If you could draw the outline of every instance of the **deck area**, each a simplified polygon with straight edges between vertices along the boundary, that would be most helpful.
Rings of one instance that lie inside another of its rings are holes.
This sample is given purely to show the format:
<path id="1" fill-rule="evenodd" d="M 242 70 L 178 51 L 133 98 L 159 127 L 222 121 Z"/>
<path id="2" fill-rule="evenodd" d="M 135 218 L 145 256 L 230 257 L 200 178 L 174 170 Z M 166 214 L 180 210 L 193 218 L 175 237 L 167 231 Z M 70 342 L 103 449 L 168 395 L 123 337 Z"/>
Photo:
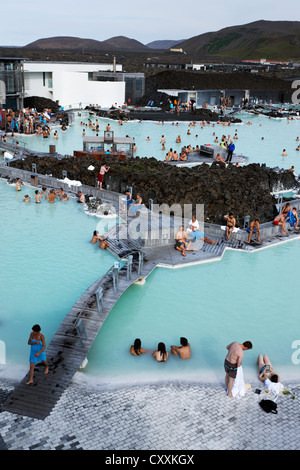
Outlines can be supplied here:
<path id="1" fill-rule="evenodd" d="M 1 411 L 5 411 L 42 420 L 49 416 L 59 399 L 86 358 L 91 347 L 103 323 L 114 306 L 122 295 L 133 283 L 146 278 L 156 267 L 179 268 L 202 263 L 221 260 L 226 249 L 231 249 L 252 252 L 287 241 L 300 238 L 299 230 L 290 229 L 287 235 L 281 234 L 279 228 L 267 223 L 262 235 L 263 244 L 252 243 L 246 244 L 248 233 L 242 230 L 235 238 L 234 234 L 228 242 L 225 238 L 225 232 L 221 230 L 219 226 L 211 227 L 210 233 L 205 226 L 205 231 L 211 239 L 216 240 L 215 244 L 204 243 L 200 249 L 188 252 L 186 257 L 182 256 L 180 252 L 174 249 L 174 238 L 166 241 L 164 245 L 157 243 L 144 244 L 141 238 L 133 239 L 127 236 L 131 219 L 127 219 L 108 231 L 106 235 L 109 243 L 109 249 L 116 259 L 116 263 L 111 267 L 107 273 L 91 285 L 78 300 L 67 314 L 46 349 L 46 355 L 49 367 L 49 373 L 45 376 L 42 364 L 35 367 L 34 384 L 28 386 L 29 372 L 15 388 L 1 407 Z M 159 230 L 161 232 L 169 227 L 164 226 L 164 220 L 160 218 L 147 218 L 140 217 L 140 233 Z M 300 209 L 300 200 L 292 203 Z M 177 222 L 172 224 L 173 230 L 178 226 Z"/>

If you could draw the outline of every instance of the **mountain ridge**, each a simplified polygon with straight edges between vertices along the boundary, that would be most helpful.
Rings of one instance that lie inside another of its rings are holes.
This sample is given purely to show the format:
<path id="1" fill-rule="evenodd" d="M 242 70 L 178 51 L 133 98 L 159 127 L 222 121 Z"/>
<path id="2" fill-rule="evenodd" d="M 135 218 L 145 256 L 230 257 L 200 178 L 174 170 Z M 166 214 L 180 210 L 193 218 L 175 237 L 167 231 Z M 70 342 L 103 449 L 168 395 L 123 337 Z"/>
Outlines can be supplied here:
<path id="1" fill-rule="evenodd" d="M 160 50 L 166 50 L 173 46 L 180 47 L 188 54 L 200 57 L 204 56 L 243 59 L 254 59 L 265 58 L 271 60 L 291 60 L 300 59 L 300 21 L 275 21 L 259 20 L 251 23 L 227 27 L 217 31 L 204 33 L 185 40 L 158 40 L 144 45 L 139 41 L 123 36 L 116 36 L 103 41 L 67 36 L 60 36 L 39 39 L 28 44 L 23 48 L 52 49 L 65 49 L 74 50 L 78 49 L 106 51 L 148 52 Z"/>

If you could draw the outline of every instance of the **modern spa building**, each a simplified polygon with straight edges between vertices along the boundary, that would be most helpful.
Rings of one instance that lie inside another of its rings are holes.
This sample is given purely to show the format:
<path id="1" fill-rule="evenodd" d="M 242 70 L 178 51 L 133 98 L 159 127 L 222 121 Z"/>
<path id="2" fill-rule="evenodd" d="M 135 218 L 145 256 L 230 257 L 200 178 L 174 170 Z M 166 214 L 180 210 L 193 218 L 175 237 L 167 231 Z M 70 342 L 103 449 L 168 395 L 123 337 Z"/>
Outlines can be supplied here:
<path id="1" fill-rule="evenodd" d="M 172 96 L 176 96 L 180 101 L 185 102 L 193 101 L 198 109 L 206 104 L 210 106 L 214 106 L 219 105 L 221 98 L 225 99 L 229 99 L 231 106 L 241 106 L 243 100 L 248 100 L 248 102 L 282 103 L 289 102 L 292 94 L 281 90 L 260 90 L 232 89 L 220 90 L 221 89 L 204 90 L 181 90 L 161 89 L 157 91 L 166 93 Z"/>
<path id="2" fill-rule="evenodd" d="M 63 107 L 80 107 L 93 104 L 104 108 L 116 105 L 121 106 L 125 100 L 125 81 L 97 81 L 93 79 L 93 74 L 97 72 L 122 71 L 122 65 L 116 64 L 89 63 L 55 62 L 24 61 L 24 79 L 25 97 L 36 96 L 47 98 L 57 102 Z"/>

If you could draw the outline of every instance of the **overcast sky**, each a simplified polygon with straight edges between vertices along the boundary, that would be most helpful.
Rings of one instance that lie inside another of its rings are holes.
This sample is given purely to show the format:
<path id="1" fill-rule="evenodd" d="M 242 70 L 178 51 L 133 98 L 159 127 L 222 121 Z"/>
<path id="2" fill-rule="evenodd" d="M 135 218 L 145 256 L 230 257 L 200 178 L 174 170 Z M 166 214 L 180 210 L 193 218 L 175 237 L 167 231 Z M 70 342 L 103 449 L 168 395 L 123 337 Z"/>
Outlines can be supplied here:
<path id="1" fill-rule="evenodd" d="M 228 26 L 244 24 L 262 19 L 267 20 L 281 20 L 300 21 L 299 0 L 253 0 L 246 2 L 239 0 L 150 0 L 146 2 L 142 0 L 114 0 L 110 1 L 98 0 L 87 2 L 80 0 L 52 0 L 45 2 L 39 2 L 35 0 L 16 0 L 12 3 L 2 0 L 0 11 L 0 44 L 22 46 L 38 39 L 56 36 L 70 36 L 100 40 L 105 40 L 115 36 L 126 36 L 146 44 L 154 40 L 170 39 L 175 40 L 186 39 L 210 31 L 216 31 Z"/>

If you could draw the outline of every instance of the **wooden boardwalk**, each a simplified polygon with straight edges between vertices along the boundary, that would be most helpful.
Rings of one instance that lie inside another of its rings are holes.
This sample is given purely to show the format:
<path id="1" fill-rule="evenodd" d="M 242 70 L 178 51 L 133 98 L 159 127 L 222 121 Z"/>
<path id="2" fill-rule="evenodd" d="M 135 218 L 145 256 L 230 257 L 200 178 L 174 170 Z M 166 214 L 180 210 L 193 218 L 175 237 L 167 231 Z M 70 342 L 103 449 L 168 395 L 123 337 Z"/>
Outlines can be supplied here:
<path id="1" fill-rule="evenodd" d="M 127 279 L 127 271 L 126 266 L 119 270 L 118 291 L 113 290 L 113 276 L 110 272 L 94 283 L 80 298 L 66 316 L 46 349 L 46 354 L 50 372 L 46 376 L 42 364 L 35 366 L 34 384 L 28 386 L 26 383 L 29 379 L 29 372 L 16 387 L 1 407 L 1 411 L 6 411 L 38 419 L 44 419 L 48 416 L 86 357 L 105 319 L 117 301 L 129 286 L 141 277 L 138 273 L 137 261 L 133 261 L 131 279 Z M 103 287 L 103 308 L 98 311 L 96 293 L 99 287 Z M 142 275 L 147 276 L 155 266 L 152 262 L 144 264 Z M 85 329 L 80 334 L 76 328 L 80 320 Z"/>

